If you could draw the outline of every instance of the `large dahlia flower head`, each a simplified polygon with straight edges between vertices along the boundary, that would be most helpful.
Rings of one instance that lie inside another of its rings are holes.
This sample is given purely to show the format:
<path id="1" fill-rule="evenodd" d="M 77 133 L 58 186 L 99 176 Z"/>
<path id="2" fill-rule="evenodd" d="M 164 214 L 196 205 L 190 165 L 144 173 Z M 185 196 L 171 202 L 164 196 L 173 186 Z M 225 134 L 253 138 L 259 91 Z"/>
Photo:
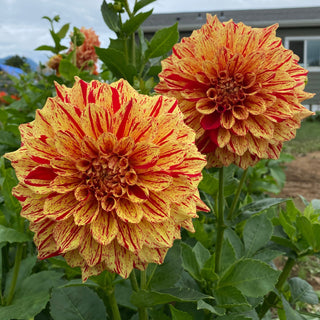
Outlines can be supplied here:
<path id="1" fill-rule="evenodd" d="M 284 141 L 293 139 L 302 119 L 313 114 L 300 103 L 314 95 L 304 91 L 308 71 L 298 64 L 299 58 L 290 50 L 284 48 L 280 38 L 276 37 L 277 24 L 264 28 L 252 28 L 241 23 L 236 24 L 231 20 L 227 22 L 220 22 L 217 17 L 207 14 L 207 23 L 174 46 L 172 55 L 162 61 L 162 71 L 159 75 L 160 82 L 155 89 L 158 93 L 177 98 L 179 106 L 184 114 L 186 124 L 196 130 L 196 143 L 200 151 L 207 154 L 208 167 L 216 167 L 227 166 L 233 163 L 244 169 L 253 165 L 262 158 L 278 159 Z"/>
<path id="2" fill-rule="evenodd" d="M 104 270 L 115 272 L 126 279 L 133 268 L 144 269 L 148 263 L 162 263 L 167 251 L 180 236 L 180 227 L 193 231 L 192 218 L 197 217 L 196 210 L 208 210 L 199 197 L 197 186 L 202 177 L 201 170 L 206 164 L 205 157 L 199 153 L 194 142 L 195 134 L 183 121 L 183 116 L 178 107 L 176 99 L 159 96 L 151 97 L 139 94 L 123 79 L 110 85 L 94 81 L 89 84 L 77 78 L 73 87 L 69 88 L 56 84 L 57 96 L 48 99 L 42 110 L 37 110 L 35 120 L 20 126 L 22 144 L 19 150 L 5 155 L 15 169 L 19 182 L 13 192 L 22 205 L 21 215 L 30 221 L 30 229 L 35 233 L 34 238 L 40 260 L 62 254 L 71 267 L 81 267 L 83 280 Z"/>

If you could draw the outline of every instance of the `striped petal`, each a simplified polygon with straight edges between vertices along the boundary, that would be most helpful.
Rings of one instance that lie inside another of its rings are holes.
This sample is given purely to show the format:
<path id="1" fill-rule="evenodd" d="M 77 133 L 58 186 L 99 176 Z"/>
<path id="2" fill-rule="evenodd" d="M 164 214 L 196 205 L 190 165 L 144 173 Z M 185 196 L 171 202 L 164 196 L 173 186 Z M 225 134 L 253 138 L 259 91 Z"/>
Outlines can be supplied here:
<path id="1" fill-rule="evenodd" d="M 130 201 L 124 198 L 122 198 L 118 200 L 116 208 L 116 213 L 119 218 L 124 222 L 137 223 L 140 221 L 143 215 L 143 211 L 140 204 L 137 204 Z"/>
<path id="2" fill-rule="evenodd" d="M 99 243 L 106 246 L 107 245 L 111 243 L 112 241 L 116 236 L 118 232 L 118 226 L 117 219 L 115 218 L 113 213 L 109 212 L 106 212 L 102 211 L 104 212 L 100 212 L 96 218 L 90 225 L 91 233 L 94 239 Z"/>

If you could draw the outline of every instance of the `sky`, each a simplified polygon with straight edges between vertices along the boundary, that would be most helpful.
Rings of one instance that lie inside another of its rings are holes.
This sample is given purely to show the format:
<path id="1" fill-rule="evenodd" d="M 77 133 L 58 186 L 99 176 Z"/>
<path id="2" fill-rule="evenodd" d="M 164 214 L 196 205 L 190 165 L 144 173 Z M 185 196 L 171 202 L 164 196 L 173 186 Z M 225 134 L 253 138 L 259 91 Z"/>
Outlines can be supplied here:
<path id="1" fill-rule="evenodd" d="M 40 62 L 46 62 L 50 56 L 50 52 L 33 50 L 40 45 L 52 45 L 53 43 L 49 31 L 49 22 L 41 17 L 46 16 L 53 17 L 56 15 L 60 15 L 60 21 L 55 28 L 57 31 L 64 23 L 70 23 L 70 32 L 74 26 L 78 27 L 93 28 L 99 36 L 101 47 L 106 48 L 109 42 L 109 38 L 115 38 L 115 35 L 108 29 L 103 20 L 100 10 L 103 0 L 0 0 L 0 59 L 9 55 L 15 55 L 24 56 L 33 59 L 36 63 Z M 154 8 L 154 13 L 190 12 L 224 10 L 259 9 L 320 6 L 320 0 L 226 0 L 222 1 L 214 0 L 158 0 L 146 7 L 146 11 Z M 128 0 L 131 9 L 135 0 Z M 69 46 L 67 39 L 63 44 Z M 112 0 L 107 0 L 108 4 Z"/>

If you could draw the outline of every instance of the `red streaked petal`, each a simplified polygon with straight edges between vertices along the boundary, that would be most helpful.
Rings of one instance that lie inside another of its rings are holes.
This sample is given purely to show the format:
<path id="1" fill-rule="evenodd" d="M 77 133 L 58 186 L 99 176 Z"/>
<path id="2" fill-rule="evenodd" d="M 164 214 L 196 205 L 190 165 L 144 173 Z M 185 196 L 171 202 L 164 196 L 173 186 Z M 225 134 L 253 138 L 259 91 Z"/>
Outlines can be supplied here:
<path id="1" fill-rule="evenodd" d="M 73 213 L 74 209 L 78 204 L 79 203 L 76 199 L 73 194 L 73 192 L 63 194 L 53 193 L 48 196 L 45 201 L 44 208 L 44 213 L 48 218 L 56 220 L 63 220 L 69 218 Z"/>
<path id="2" fill-rule="evenodd" d="M 168 219 L 170 216 L 170 201 L 166 199 L 162 196 L 161 197 L 157 194 L 152 192 L 150 192 L 149 199 L 145 202 L 141 204 L 140 205 L 143 212 L 145 218 L 150 222 L 159 222 Z"/>
<path id="3" fill-rule="evenodd" d="M 117 220 L 112 212 L 109 212 L 101 211 L 97 216 L 95 220 L 90 224 L 91 233 L 94 239 L 99 243 L 103 245 L 107 245 L 111 243 L 111 242 L 116 236 L 118 232 L 118 225 Z"/>
<path id="4" fill-rule="evenodd" d="M 79 247 L 79 251 L 80 255 L 84 258 L 89 267 L 94 266 L 102 262 L 107 257 L 106 252 L 106 247 L 102 245 L 94 240 L 92 236 L 89 234 L 84 237 L 84 238 L 82 242 L 80 243 Z"/>
<path id="5" fill-rule="evenodd" d="M 124 198 L 122 198 L 118 200 L 116 207 L 116 212 L 117 216 L 123 221 L 126 222 L 135 223 L 139 223 L 143 215 L 143 211 L 141 208 L 141 204 L 135 203 L 131 201 Z"/>
<path id="6" fill-rule="evenodd" d="M 164 172 L 158 171 L 159 172 L 150 171 L 152 172 L 148 172 L 139 174 L 139 181 L 147 188 L 154 191 L 160 191 L 167 188 L 172 182 L 172 177 L 168 174 Z"/>
<path id="7" fill-rule="evenodd" d="M 95 220 L 96 217 L 99 213 L 99 204 L 97 200 L 93 197 L 89 197 L 86 200 L 81 202 L 74 208 L 73 213 L 74 220 L 75 224 L 80 226 L 88 224 Z"/>
<path id="8" fill-rule="evenodd" d="M 57 222 L 53 231 L 53 236 L 59 248 L 61 253 L 65 253 L 73 250 L 78 248 L 83 241 L 86 236 L 88 236 L 86 231 L 84 227 L 82 227 L 75 225 L 72 217 L 63 221 Z"/>
<path id="9" fill-rule="evenodd" d="M 160 151 L 158 146 L 150 143 L 141 142 L 136 144 L 129 158 L 130 165 L 131 165 L 136 169 L 146 169 L 151 167 L 154 166 L 157 161 L 158 160 Z"/>
<path id="10" fill-rule="evenodd" d="M 125 223 L 120 220 L 118 222 L 118 226 L 119 230 L 117 236 L 117 240 L 120 245 L 129 250 L 132 252 L 136 253 L 140 251 L 144 242 L 144 237 L 145 233 L 140 227 L 138 224 Z"/>

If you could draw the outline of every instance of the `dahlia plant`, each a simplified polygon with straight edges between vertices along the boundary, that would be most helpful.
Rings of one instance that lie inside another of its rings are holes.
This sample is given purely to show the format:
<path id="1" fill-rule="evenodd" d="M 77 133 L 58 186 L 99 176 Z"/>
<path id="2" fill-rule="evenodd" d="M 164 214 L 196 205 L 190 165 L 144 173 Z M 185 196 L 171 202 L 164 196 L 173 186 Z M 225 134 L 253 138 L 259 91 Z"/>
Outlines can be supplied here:
<path id="1" fill-rule="evenodd" d="M 288 156 L 279 158 L 284 142 L 293 138 L 303 119 L 312 113 L 301 104 L 314 94 L 304 92 L 308 72 L 298 64 L 299 59 L 292 51 L 285 49 L 276 34 L 277 25 L 256 29 L 234 21 L 220 22 L 216 16 L 207 15 L 207 23 L 177 44 L 179 36 L 177 24 L 159 31 L 147 42 L 140 27 L 153 11 L 140 12 L 151 1 L 139 0 L 131 8 L 126 0 L 103 3 L 101 8 L 102 18 L 117 38 L 110 40 L 109 48 L 99 48 L 99 39 L 92 29 L 74 27 L 71 37 L 72 43 L 68 55 L 62 52 L 68 48 L 60 44 L 70 28 L 66 23 L 56 33 L 53 24 L 59 22 L 59 15 L 49 19 L 54 46 L 40 46 L 37 50 L 50 50 L 54 55 L 47 64 L 57 73 L 48 76 L 41 74 L 15 80 L 15 85 L 21 99 L 0 109 L 0 152 L 5 155 L 0 161 L 0 226 L 1 260 L 0 319 L 88 319 L 92 320 L 115 319 L 146 319 L 226 320 L 271 319 L 277 312 L 279 319 L 305 319 L 318 316 L 311 306 L 318 304 L 318 296 L 307 281 L 289 274 L 300 258 L 320 254 L 320 200 L 304 201 L 306 208 L 299 210 L 293 200 L 271 197 L 270 192 L 279 192 L 284 183 L 284 174 L 280 165 Z M 100 73 L 93 74 L 89 60 L 96 64 L 98 58 L 103 62 Z M 274 258 L 284 262 L 282 267 L 274 267 Z"/>

